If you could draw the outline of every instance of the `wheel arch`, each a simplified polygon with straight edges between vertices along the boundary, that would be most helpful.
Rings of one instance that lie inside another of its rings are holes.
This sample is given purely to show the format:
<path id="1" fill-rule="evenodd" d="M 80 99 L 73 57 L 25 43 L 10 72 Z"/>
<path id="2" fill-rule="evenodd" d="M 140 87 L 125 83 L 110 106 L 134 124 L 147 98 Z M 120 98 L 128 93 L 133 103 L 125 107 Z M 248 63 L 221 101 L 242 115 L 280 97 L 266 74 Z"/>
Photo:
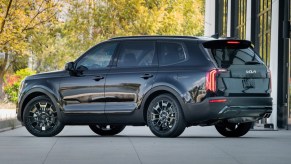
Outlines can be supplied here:
<path id="1" fill-rule="evenodd" d="M 145 95 L 144 100 L 141 105 L 141 109 L 143 109 L 143 118 L 145 122 L 146 123 L 147 123 L 146 119 L 147 113 L 148 108 L 150 103 L 153 99 L 159 95 L 164 94 L 170 94 L 175 97 L 178 101 L 182 109 L 182 111 L 181 109 L 184 118 L 185 118 L 184 111 L 183 111 L 185 108 L 184 102 L 181 97 L 182 97 L 180 92 L 167 86 L 158 86 L 153 88 Z"/>
<path id="2" fill-rule="evenodd" d="M 60 106 L 58 102 L 54 92 L 51 90 L 47 88 L 35 87 L 37 88 L 33 88 L 26 92 L 21 101 L 19 106 L 21 114 L 20 117 L 22 122 L 23 120 L 23 116 L 24 110 L 29 101 L 30 101 L 34 98 L 40 96 L 45 96 L 49 98 L 53 103 L 54 107 L 55 106 L 58 113 L 58 119 L 61 120 Z"/>

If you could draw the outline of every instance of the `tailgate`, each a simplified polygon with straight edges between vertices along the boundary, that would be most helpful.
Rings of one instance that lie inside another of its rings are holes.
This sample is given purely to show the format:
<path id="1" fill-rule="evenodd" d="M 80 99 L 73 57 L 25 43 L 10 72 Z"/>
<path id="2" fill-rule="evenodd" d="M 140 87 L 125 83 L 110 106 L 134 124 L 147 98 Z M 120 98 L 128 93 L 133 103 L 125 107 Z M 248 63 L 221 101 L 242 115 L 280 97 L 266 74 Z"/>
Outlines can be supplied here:
<path id="1" fill-rule="evenodd" d="M 242 96 L 250 94 L 248 95 L 264 96 L 268 96 L 271 91 L 270 88 L 270 79 L 269 74 L 266 67 L 264 65 L 260 64 L 261 65 L 251 65 L 247 66 L 243 65 L 233 65 L 228 68 L 226 72 L 222 72 L 218 75 L 217 80 L 217 86 L 218 92 L 223 93 L 223 95 L 228 96 Z"/>
<path id="2" fill-rule="evenodd" d="M 220 71 L 216 78 L 217 78 L 217 94 L 225 96 L 244 96 L 248 95 L 259 96 L 269 96 L 271 89 L 270 78 L 270 74 L 267 68 L 264 63 L 257 54 L 256 54 L 251 46 L 251 42 L 243 40 L 214 40 L 203 43 L 203 45 L 215 64 L 219 69 L 223 69 L 225 71 Z"/>

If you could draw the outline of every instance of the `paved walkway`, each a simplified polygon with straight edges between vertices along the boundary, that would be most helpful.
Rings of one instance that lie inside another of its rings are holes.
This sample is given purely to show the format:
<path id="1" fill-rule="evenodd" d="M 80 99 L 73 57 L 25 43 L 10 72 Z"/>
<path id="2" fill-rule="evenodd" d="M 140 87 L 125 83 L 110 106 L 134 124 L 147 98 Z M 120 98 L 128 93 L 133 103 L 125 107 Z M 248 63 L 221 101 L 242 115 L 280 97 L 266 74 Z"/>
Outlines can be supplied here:
<path id="1" fill-rule="evenodd" d="M 158 138 L 152 135 L 147 127 L 128 127 L 119 135 L 112 137 L 101 137 L 95 134 L 86 126 L 67 126 L 57 137 L 43 138 L 33 137 L 28 133 L 24 127 L 13 130 L 0 133 L 0 163 L 23 164 L 23 163 L 32 164 L 38 164 L 42 163 L 49 164 L 81 164 L 85 164 L 89 163 L 96 164 L 184 164 L 265 164 L 291 164 L 291 131 L 282 130 L 280 131 L 251 131 L 245 137 L 239 138 L 225 138 L 218 134 L 213 127 L 195 127 L 187 128 L 181 137 L 177 138 Z"/>

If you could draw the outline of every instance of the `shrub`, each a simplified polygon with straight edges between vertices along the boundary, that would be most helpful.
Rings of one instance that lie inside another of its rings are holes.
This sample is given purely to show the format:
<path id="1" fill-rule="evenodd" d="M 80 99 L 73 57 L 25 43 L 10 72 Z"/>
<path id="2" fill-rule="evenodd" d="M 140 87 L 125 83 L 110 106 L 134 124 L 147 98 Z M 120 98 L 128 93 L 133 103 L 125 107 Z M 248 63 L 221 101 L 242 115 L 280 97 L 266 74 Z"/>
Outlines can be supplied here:
<path id="1" fill-rule="evenodd" d="M 18 93 L 20 84 L 23 79 L 27 76 L 29 76 L 35 74 L 36 72 L 28 68 L 24 68 L 26 69 L 21 69 L 15 72 L 17 73 L 10 75 L 6 75 L 5 78 L 5 82 L 4 91 L 7 95 L 8 96 L 8 100 L 14 103 L 16 103 L 18 99 Z"/>

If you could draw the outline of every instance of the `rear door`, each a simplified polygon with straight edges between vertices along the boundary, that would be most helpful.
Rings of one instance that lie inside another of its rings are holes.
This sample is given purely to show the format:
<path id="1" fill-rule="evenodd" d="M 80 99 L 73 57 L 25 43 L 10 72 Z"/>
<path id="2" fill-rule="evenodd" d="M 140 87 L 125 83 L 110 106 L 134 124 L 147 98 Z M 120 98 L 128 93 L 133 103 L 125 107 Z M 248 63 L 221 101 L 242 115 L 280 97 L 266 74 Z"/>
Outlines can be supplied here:
<path id="1" fill-rule="evenodd" d="M 106 101 L 105 112 L 107 118 L 110 123 L 143 123 L 143 111 L 139 109 L 143 96 L 152 88 L 158 67 L 157 62 L 155 50 L 155 41 L 151 40 L 137 40 L 133 41 L 123 41 L 119 47 L 117 60 L 115 64 L 111 69 L 107 76 L 106 80 L 105 89 L 105 97 Z"/>
<path id="2" fill-rule="evenodd" d="M 258 55 L 256 54 L 251 46 L 251 42 L 243 40 L 215 40 L 206 42 L 203 45 L 217 67 L 221 69 L 218 75 L 217 80 L 217 91 L 218 95 L 231 96 L 244 96 L 248 95 L 259 96 L 269 96 L 271 91 L 270 76 L 268 69 Z"/>

